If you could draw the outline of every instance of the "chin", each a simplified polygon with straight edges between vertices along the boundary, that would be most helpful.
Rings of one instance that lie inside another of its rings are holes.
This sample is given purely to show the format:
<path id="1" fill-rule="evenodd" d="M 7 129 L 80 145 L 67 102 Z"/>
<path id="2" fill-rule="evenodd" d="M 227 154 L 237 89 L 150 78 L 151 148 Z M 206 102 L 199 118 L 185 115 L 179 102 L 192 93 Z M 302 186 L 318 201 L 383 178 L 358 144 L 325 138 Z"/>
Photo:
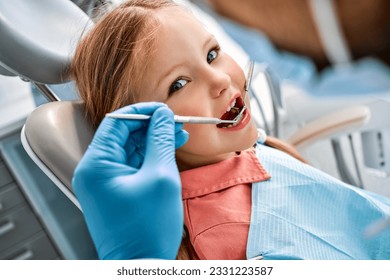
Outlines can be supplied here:
<path id="1" fill-rule="evenodd" d="M 255 140 L 250 142 L 246 145 L 240 150 L 246 150 L 251 148 L 254 147 L 255 143 L 256 145 L 256 138 Z"/>
<path id="2" fill-rule="evenodd" d="M 252 148 L 255 144 L 257 140 L 257 132 L 254 136 L 247 139 L 245 139 L 245 141 L 240 142 L 240 143 L 234 151 L 243 151 Z"/>
<path id="3" fill-rule="evenodd" d="M 245 134 L 245 140 L 243 143 L 243 145 L 246 147 L 243 149 L 247 149 L 254 146 L 256 142 L 258 137 L 258 134 L 256 126 L 252 121 L 250 128 Z"/>

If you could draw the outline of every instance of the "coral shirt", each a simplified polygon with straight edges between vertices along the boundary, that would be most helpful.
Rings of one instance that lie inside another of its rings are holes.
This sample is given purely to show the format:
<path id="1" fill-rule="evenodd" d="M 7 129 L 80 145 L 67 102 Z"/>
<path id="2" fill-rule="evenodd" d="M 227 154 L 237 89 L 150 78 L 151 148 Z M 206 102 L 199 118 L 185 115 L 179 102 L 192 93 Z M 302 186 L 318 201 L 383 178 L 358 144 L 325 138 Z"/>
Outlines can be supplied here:
<path id="1" fill-rule="evenodd" d="M 184 206 L 185 224 L 188 230 L 191 242 L 199 259 L 216 259 L 221 260 L 236 259 L 246 259 L 246 249 L 251 213 L 251 189 L 252 183 L 267 180 L 270 176 L 257 159 L 254 149 L 249 149 L 232 158 L 213 164 L 185 171 L 180 173 L 183 188 L 182 193 Z"/>

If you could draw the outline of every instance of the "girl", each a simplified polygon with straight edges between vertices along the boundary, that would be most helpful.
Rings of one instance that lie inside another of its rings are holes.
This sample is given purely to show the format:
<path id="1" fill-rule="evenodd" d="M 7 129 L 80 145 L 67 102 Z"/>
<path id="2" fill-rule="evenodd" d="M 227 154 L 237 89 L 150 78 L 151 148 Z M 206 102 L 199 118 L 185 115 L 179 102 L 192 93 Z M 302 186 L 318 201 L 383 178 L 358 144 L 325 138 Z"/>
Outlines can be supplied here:
<path id="1" fill-rule="evenodd" d="M 72 70 L 80 94 L 85 103 L 86 112 L 94 125 L 98 126 L 105 114 L 132 103 L 152 101 L 164 102 L 178 115 L 208 116 L 224 119 L 232 119 L 248 100 L 245 91 L 245 75 L 236 62 L 228 55 L 222 51 L 217 41 L 190 13 L 169 0 L 133 0 L 125 2 L 102 18 L 80 43 L 75 53 Z M 253 147 L 257 138 L 257 131 L 248 107 L 237 125 L 210 125 L 188 124 L 183 127 L 191 134 L 188 142 L 176 152 L 176 159 L 181 175 L 187 235 L 183 240 L 178 259 L 244 259 L 261 255 L 270 258 L 274 256 L 282 258 L 323 258 L 323 255 L 309 255 L 305 253 L 292 256 L 290 252 L 283 249 L 275 248 L 264 253 L 264 244 L 256 240 L 263 224 L 258 214 L 263 210 L 257 207 L 265 203 L 259 200 L 258 186 L 272 181 L 279 171 L 270 174 L 263 165 L 268 153 L 275 162 L 297 164 L 296 160 L 283 153 L 273 155 L 274 151 L 261 145 L 256 152 Z M 301 160 L 294 149 L 276 139 L 268 137 L 266 144 L 280 149 Z M 330 254 L 328 258 L 348 258 L 349 254 Z M 338 181 L 335 187 L 351 190 Z M 351 258 L 359 258 L 364 255 L 355 254 Z M 325 179 L 324 184 L 330 179 L 321 173 Z M 301 252 L 299 247 L 292 252 Z M 299 173 L 290 175 L 298 177 Z"/>

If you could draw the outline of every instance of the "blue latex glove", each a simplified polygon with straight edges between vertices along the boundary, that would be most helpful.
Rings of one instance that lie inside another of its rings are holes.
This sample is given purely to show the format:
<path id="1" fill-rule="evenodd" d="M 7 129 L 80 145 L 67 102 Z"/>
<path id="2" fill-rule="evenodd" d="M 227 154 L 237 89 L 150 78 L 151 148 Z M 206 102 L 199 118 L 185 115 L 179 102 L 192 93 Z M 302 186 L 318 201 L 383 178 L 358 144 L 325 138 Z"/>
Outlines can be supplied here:
<path id="1" fill-rule="evenodd" d="M 172 111 L 165 105 L 161 103 L 141 103 L 129 106 L 116 111 L 118 113 L 135 113 L 153 115 L 150 121 L 134 121 L 105 118 L 99 127 L 92 142 L 76 168 L 73 179 L 73 187 L 82 209 L 90 232 L 100 259 L 129 259 L 150 258 L 175 259 L 182 238 L 183 228 L 183 209 L 181 197 L 181 182 L 175 159 L 175 149 L 184 144 L 188 139 L 188 133 L 182 130 L 182 125 L 174 123 Z"/>

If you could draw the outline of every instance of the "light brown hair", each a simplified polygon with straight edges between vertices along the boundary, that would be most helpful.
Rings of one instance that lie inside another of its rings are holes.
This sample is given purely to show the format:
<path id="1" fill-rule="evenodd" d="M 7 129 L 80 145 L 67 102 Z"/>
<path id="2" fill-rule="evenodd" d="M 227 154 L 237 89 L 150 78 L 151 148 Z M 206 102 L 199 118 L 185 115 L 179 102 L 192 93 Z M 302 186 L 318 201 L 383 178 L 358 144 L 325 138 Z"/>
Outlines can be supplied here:
<path id="1" fill-rule="evenodd" d="M 81 41 L 76 49 L 71 66 L 71 72 L 81 97 L 85 103 L 86 114 L 95 128 L 99 125 L 105 114 L 127 105 L 137 103 L 137 89 L 135 81 L 139 79 L 143 69 L 140 61 L 147 62 L 146 55 L 153 51 L 154 36 L 159 24 L 156 14 L 159 10 L 177 6 L 174 2 L 167 0 L 132 0 L 125 2 L 108 13 L 99 20 L 94 27 Z M 185 235 L 178 253 L 177 259 L 190 259 L 191 248 L 188 235 Z"/>
<path id="2" fill-rule="evenodd" d="M 175 3 L 169 0 L 131 0 L 123 3 L 101 18 L 94 27 L 81 41 L 76 49 L 71 67 L 71 72 L 76 83 L 80 96 L 84 100 L 86 113 L 95 128 L 99 125 L 105 114 L 127 105 L 137 103 L 137 90 L 135 81 L 139 80 L 139 76 L 146 65 L 148 56 L 153 50 L 153 44 L 159 24 L 156 14 L 159 10 L 171 7 L 178 7 Z"/>
<path id="3" fill-rule="evenodd" d="M 159 24 L 157 12 L 163 9 L 177 7 L 175 3 L 169 0 L 129 0 L 114 9 L 98 21 L 93 29 L 82 39 L 77 48 L 71 66 L 71 71 L 80 95 L 85 103 L 85 112 L 95 128 L 99 125 L 106 113 L 111 112 L 117 109 L 137 102 L 137 92 L 140 92 L 135 82 L 139 79 L 147 62 L 147 55 L 154 51 L 153 44 Z M 184 237 L 178 253 L 177 259 L 192 259 L 197 257 L 190 243 L 188 233 Z M 266 144 L 282 150 L 300 159 L 299 154 L 289 145 L 275 138 L 268 137 Z"/>

